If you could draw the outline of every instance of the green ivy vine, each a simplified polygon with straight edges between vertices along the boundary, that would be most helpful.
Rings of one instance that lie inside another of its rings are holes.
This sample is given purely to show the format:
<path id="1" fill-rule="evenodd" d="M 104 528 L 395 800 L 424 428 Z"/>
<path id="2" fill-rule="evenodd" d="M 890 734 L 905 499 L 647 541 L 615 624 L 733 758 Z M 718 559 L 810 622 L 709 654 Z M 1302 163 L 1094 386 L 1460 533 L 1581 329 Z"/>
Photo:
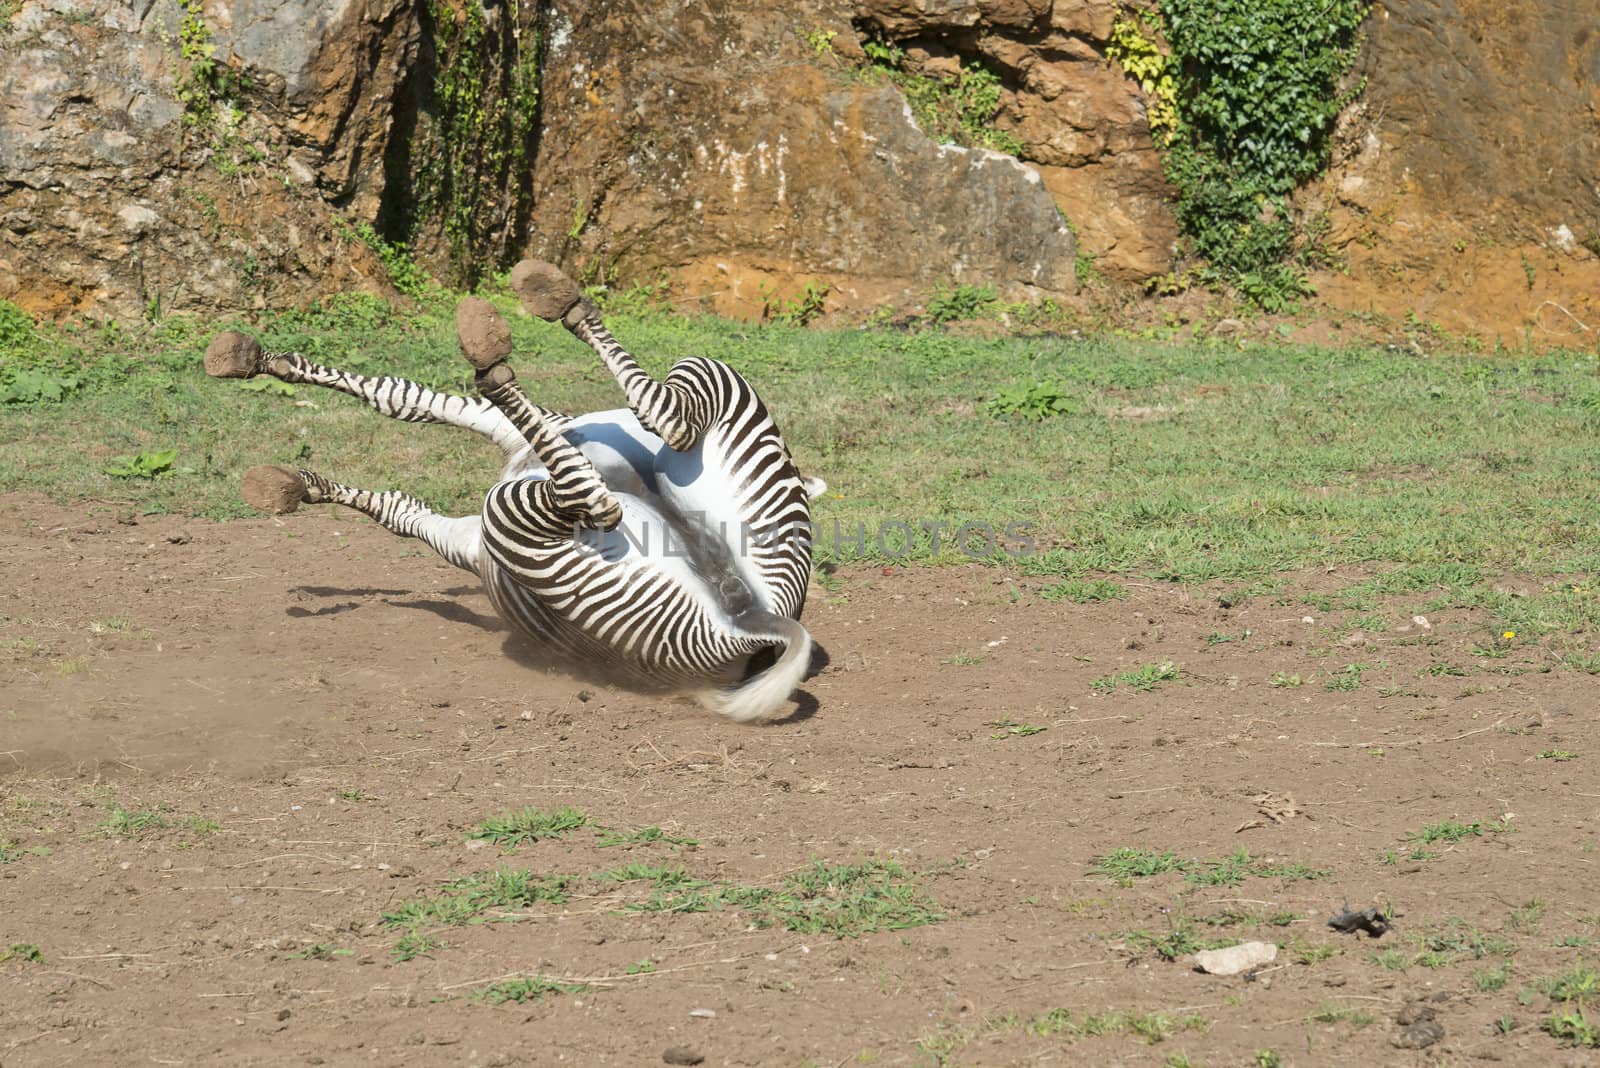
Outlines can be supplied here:
<path id="1" fill-rule="evenodd" d="M 1311 291 L 1305 266 L 1316 245 L 1295 223 L 1288 197 L 1299 185 L 1325 170 L 1330 154 L 1329 138 L 1339 113 L 1364 89 L 1364 81 L 1341 91 L 1361 44 L 1360 29 L 1372 5 L 1366 0 L 1160 0 L 1157 11 L 1125 10 L 1117 22 L 1109 50 L 1151 98 L 1150 123 L 1158 145 L 1164 150 L 1164 172 L 1177 190 L 1176 216 L 1194 254 L 1207 263 L 1199 272 L 1203 281 L 1225 283 L 1267 310 L 1281 310 Z"/>
<path id="2" fill-rule="evenodd" d="M 412 152 L 417 221 L 434 220 L 440 226 L 458 282 L 472 287 L 489 271 L 504 264 L 524 232 L 531 202 L 532 156 L 537 130 L 543 36 L 539 0 L 506 0 L 496 19 L 487 18 L 482 0 L 425 0 L 436 61 L 430 104 L 423 113 Z"/>

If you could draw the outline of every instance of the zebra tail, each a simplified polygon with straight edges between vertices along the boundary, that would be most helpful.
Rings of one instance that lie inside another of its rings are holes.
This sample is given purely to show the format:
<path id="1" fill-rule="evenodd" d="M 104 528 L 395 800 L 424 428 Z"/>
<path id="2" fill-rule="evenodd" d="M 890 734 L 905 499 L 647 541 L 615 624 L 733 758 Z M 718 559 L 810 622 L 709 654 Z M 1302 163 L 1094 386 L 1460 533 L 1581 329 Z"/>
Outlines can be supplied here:
<path id="1" fill-rule="evenodd" d="M 786 705 L 789 697 L 802 680 L 810 665 L 812 640 L 805 628 L 795 620 L 767 612 L 751 612 L 737 618 L 736 623 L 743 632 L 783 644 L 785 649 L 772 666 L 758 675 L 736 686 L 704 691 L 699 696 L 701 703 L 710 709 L 736 721 L 745 722 L 770 716 Z"/>

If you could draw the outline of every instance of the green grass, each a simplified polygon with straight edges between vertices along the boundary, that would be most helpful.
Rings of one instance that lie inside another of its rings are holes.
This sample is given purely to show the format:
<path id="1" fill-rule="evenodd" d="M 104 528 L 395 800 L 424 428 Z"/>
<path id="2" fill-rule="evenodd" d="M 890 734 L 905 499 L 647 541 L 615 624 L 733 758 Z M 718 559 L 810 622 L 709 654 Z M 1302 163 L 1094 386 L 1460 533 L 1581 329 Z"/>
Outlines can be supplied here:
<path id="1" fill-rule="evenodd" d="M 484 984 L 473 994 L 474 999 L 497 1005 L 509 1002 L 522 1003 L 541 1000 L 546 996 L 554 994 L 576 994 L 588 992 L 594 988 L 586 984 L 556 980 L 542 975 L 535 974 Z"/>
<path id="2" fill-rule="evenodd" d="M 1341 606 L 1370 613 L 1385 597 L 1475 599 L 1520 635 L 1600 625 L 1600 596 L 1582 577 L 1600 570 L 1600 548 L 1587 534 L 1600 520 L 1593 438 L 1599 392 L 1588 361 L 1570 358 L 1415 357 L 1377 351 L 1025 337 L 978 339 L 928 332 L 820 331 L 618 312 L 612 328 L 655 373 L 684 351 L 727 359 L 751 378 L 780 419 L 801 467 L 827 477 L 834 491 L 816 505 L 823 558 L 883 557 L 872 533 L 885 521 L 1023 523 L 1056 546 L 1027 563 L 1036 573 L 1243 582 L 1301 568 L 1380 563 L 1381 574 L 1338 596 Z M 236 483 L 246 466 L 269 462 L 308 462 L 354 485 L 403 487 L 449 512 L 473 510 L 498 466 L 493 447 L 454 430 L 381 420 L 353 400 L 302 387 L 295 398 L 205 378 L 198 359 L 212 330 L 249 325 L 266 343 L 357 371 L 403 374 L 435 386 L 465 389 L 471 372 L 457 354 L 447 300 L 424 298 L 421 312 L 405 317 L 368 298 L 340 297 L 317 312 L 264 314 L 257 323 L 170 318 L 154 325 L 18 329 L 0 357 L 0 383 L 38 375 L 66 382 L 58 398 L 0 402 L 0 491 L 33 490 L 61 500 L 101 498 L 132 508 L 226 517 L 245 514 Z M 513 315 L 512 334 L 539 402 L 570 411 L 617 407 L 621 395 L 588 351 L 557 327 Z M 1048 419 L 993 418 L 978 409 L 1001 388 L 1025 387 L 1055 382 L 1076 404 Z M 171 451 L 177 455 L 168 477 L 118 479 L 103 471 L 115 458 Z M 1514 570 L 1549 578 L 1548 587 L 1529 599 L 1496 596 L 1483 580 Z M 1114 414 L 1129 408 L 1167 405 L 1173 417 L 1138 421 Z M 932 535 L 919 531 L 912 556 L 933 558 Z M 938 556 L 960 558 L 960 548 L 944 537 Z M 859 550 L 849 537 L 859 524 L 870 533 Z"/>
<path id="3" fill-rule="evenodd" d="M 1172 872 L 1183 873 L 1186 884 L 1209 887 L 1238 886 L 1248 878 L 1278 878 L 1308 880 L 1323 878 L 1330 873 L 1298 862 L 1276 863 L 1258 860 L 1242 846 L 1224 858 L 1181 858 L 1170 849 L 1160 852 L 1140 847 L 1120 847 L 1094 860 L 1090 873 L 1107 877 L 1121 884 L 1129 884 L 1136 879 L 1153 877 Z"/>
<path id="4" fill-rule="evenodd" d="M 1153 1046 L 1183 1032 L 1204 1032 L 1210 1028 L 1210 1020 L 1193 1012 L 1166 1012 L 1123 1009 L 1108 1009 L 1089 1014 L 1061 1007 L 1034 1015 L 1011 1012 L 993 1015 L 974 1025 L 945 1024 L 918 1039 L 915 1046 L 925 1059 L 940 1067 L 963 1063 L 959 1056 L 966 1047 L 979 1040 L 1001 1038 L 1008 1035 L 1022 1035 L 1068 1042 L 1095 1037 L 1131 1037 Z M 1170 1055 L 1163 1063 L 1174 1066 L 1191 1064 L 1188 1057 L 1181 1052 Z"/>
<path id="5" fill-rule="evenodd" d="M 1068 579 L 1060 583 L 1042 588 L 1039 592 L 1041 597 L 1048 601 L 1068 600 L 1080 604 L 1127 598 L 1127 590 L 1123 585 L 1109 580 L 1099 579 L 1092 580 Z"/>
<path id="6" fill-rule="evenodd" d="M 900 930 L 939 922 L 945 916 L 914 875 L 893 861 L 870 860 L 857 864 L 833 865 L 818 859 L 772 888 L 710 881 L 660 887 L 646 899 L 623 906 L 627 912 L 681 914 L 685 913 L 737 911 L 757 927 L 779 926 L 802 934 L 829 934 L 841 939 L 884 930 Z"/>
<path id="7" fill-rule="evenodd" d="M 769 887 L 698 878 L 682 867 L 637 861 L 581 875 L 537 872 L 505 866 L 456 878 L 401 902 L 380 916 L 382 926 L 399 934 L 391 951 L 398 962 L 431 955 L 445 945 L 440 936 L 447 929 L 528 919 L 536 907 L 565 905 L 576 895 L 611 899 L 610 911 L 628 914 L 680 915 L 693 913 L 738 912 L 746 924 L 759 928 L 779 927 L 802 934 L 827 934 L 841 939 L 886 930 L 900 930 L 939 922 L 945 917 L 938 903 L 927 893 L 920 877 L 892 861 L 870 860 L 855 864 L 834 864 L 818 859 Z"/>
<path id="8" fill-rule="evenodd" d="M 220 823 L 208 818 L 196 816 L 177 817 L 172 814 L 172 806 L 163 803 L 146 807 L 129 809 L 120 803 L 111 803 L 106 815 L 97 826 L 97 830 L 106 837 L 128 840 L 137 840 L 158 832 L 178 829 L 196 837 L 204 837 L 220 829 Z"/>
<path id="9" fill-rule="evenodd" d="M 563 836 L 585 825 L 589 819 L 582 811 L 568 806 L 549 811 L 530 806 L 519 810 L 505 812 L 486 818 L 469 834 L 469 838 L 492 842 L 506 849 L 525 843 Z"/>
<path id="10" fill-rule="evenodd" d="M 1091 689 L 1096 693 L 1109 694 L 1124 686 L 1137 691 L 1146 692 L 1154 690 L 1163 682 L 1178 678 L 1181 672 L 1181 666 L 1168 661 L 1143 665 L 1137 669 L 1113 674 L 1091 681 Z"/>
<path id="11" fill-rule="evenodd" d="M 11 961 L 17 961 L 31 963 L 45 963 L 45 958 L 41 949 L 37 944 L 29 943 L 10 943 L 0 954 L 0 963 Z"/>

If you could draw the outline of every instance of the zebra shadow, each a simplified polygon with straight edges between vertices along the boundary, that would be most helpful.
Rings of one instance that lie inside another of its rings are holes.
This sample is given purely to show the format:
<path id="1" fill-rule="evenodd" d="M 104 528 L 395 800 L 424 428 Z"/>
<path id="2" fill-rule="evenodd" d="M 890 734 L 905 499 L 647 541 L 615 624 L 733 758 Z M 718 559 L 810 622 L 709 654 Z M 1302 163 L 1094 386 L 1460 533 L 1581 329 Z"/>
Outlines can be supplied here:
<path id="1" fill-rule="evenodd" d="M 458 601 L 416 596 L 411 590 L 400 589 L 299 586 L 290 592 L 338 600 L 334 603 L 315 608 L 290 605 L 285 614 L 297 619 L 339 614 L 360 608 L 374 600 L 392 607 L 428 612 L 446 621 L 474 627 L 484 632 L 503 634 L 502 653 L 518 665 L 536 671 L 561 673 L 589 686 L 616 687 L 640 696 L 668 699 L 684 696 L 681 689 L 653 683 L 647 678 L 612 671 L 545 647 L 534 639 L 508 626 L 498 615 L 477 612 Z M 820 702 L 808 691 L 800 688 L 793 696 L 797 706 L 789 715 L 767 721 L 766 725 L 792 724 L 812 718 L 820 709 Z M 824 646 L 814 642 L 805 679 L 817 677 L 832 661 Z M 770 667 L 777 655 L 770 649 L 751 657 L 741 682 Z M 470 585 L 441 591 L 444 597 L 457 598 L 469 595 L 484 596 L 482 586 Z"/>

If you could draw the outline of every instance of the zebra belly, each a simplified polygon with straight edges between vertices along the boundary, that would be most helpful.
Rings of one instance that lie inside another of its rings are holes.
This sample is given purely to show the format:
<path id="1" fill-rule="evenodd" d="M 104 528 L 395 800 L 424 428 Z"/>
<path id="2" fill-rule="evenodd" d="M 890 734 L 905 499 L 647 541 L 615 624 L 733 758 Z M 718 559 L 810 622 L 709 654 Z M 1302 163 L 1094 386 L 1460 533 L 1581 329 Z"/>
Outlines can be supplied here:
<path id="1" fill-rule="evenodd" d="M 503 618 L 536 639 L 590 663 L 611 665 L 660 681 L 726 681 L 738 676 L 747 657 L 770 642 L 741 633 L 734 618 L 751 604 L 745 584 L 729 585 L 727 555 L 695 541 L 695 532 L 652 499 L 618 491 L 624 519 L 612 532 L 575 529 L 573 540 L 524 551 L 519 561 L 496 560 L 484 577 L 493 602 Z"/>

